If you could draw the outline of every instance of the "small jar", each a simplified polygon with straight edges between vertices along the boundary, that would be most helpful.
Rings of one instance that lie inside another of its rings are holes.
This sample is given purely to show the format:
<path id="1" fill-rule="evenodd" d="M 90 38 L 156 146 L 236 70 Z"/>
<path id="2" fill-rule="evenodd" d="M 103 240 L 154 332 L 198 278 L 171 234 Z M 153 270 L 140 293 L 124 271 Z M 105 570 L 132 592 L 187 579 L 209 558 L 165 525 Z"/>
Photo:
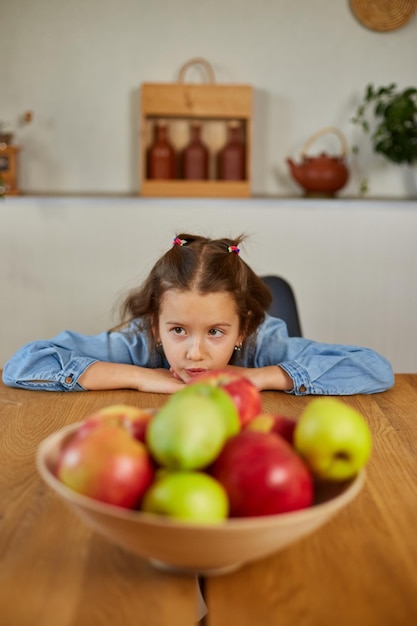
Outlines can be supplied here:
<path id="1" fill-rule="evenodd" d="M 190 125 L 190 141 L 181 154 L 181 168 L 182 178 L 188 180 L 207 180 L 209 176 L 209 153 L 208 149 L 203 142 L 201 138 L 202 126 L 198 123 L 194 123 Z"/>
<path id="2" fill-rule="evenodd" d="M 245 180 L 246 160 L 246 150 L 242 138 L 242 128 L 240 122 L 231 122 L 228 126 L 228 135 L 226 143 L 218 154 L 218 175 L 220 180 Z"/>
<path id="3" fill-rule="evenodd" d="M 148 179 L 155 179 L 166 180 L 175 178 L 176 170 L 176 153 L 169 139 L 168 132 L 168 125 L 164 122 L 158 122 L 155 131 L 155 139 L 148 152 Z"/>

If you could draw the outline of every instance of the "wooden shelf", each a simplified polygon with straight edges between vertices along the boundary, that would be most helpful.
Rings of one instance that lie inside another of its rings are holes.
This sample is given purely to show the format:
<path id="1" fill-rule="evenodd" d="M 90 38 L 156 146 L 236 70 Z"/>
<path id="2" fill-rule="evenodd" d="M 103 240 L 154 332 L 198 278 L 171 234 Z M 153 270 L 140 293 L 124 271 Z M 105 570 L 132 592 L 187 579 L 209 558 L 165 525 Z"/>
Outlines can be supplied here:
<path id="1" fill-rule="evenodd" d="M 146 196 L 179 197 L 250 197 L 249 181 L 189 181 L 181 180 L 163 181 L 143 180 L 141 188 L 141 195 Z"/>

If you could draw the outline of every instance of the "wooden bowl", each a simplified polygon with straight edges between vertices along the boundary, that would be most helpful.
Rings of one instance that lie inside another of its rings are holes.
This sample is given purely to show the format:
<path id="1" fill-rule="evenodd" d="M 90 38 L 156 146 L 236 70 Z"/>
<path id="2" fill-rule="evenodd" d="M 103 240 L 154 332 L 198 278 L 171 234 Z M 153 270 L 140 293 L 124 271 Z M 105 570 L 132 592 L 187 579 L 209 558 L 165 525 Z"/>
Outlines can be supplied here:
<path id="1" fill-rule="evenodd" d="M 216 575 L 234 570 L 246 563 L 275 553 L 318 529 L 356 497 L 364 484 L 365 474 L 364 470 L 349 482 L 322 485 L 317 490 L 316 503 L 310 508 L 294 512 L 270 516 L 229 519 L 218 525 L 187 524 L 162 517 L 109 505 L 79 494 L 68 488 L 57 479 L 54 472 L 59 453 L 78 425 L 73 424 L 47 437 L 40 445 L 37 454 L 37 467 L 43 479 L 79 516 L 89 526 L 112 542 L 147 559 L 157 567 L 188 574 Z"/>

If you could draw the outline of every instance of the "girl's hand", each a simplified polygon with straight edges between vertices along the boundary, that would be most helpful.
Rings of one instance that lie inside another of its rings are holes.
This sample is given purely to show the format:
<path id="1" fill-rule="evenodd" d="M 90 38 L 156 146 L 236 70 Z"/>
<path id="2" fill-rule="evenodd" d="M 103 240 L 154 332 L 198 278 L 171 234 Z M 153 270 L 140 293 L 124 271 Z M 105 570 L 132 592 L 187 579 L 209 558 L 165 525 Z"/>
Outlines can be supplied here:
<path id="1" fill-rule="evenodd" d="M 159 369 L 146 369 L 145 371 L 141 370 L 140 382 L 138 390 L 153 393 L 161 393 L 172 394 L 185 386 L 185 383 L 173 372 L 163 368 Z"/>
<path id="2" fill-rule="evenodd" d="M 294 383 L 290 376 L 282 368 L 277 365 L 255 368 L 248 368 L 230 365 L 226 369 L 234 372 L 239 375 L 244 376 L 250 380 L 260 391 L 267 390 L 272 390 L 291 391 L 294 387 Z"/>
<path id="3" fill-rule="evenodd" d="M 180 376 L 172 369 L 172 366 L 169 371 L 175 379 L 183 382 Z"/>
<path id="4" fill-rule="evenodd" d="M 163 393 L 170 394 L 174 393 L 184 386 L 184 382 L 167 369 L 154 369 L 141 367 L 128 364 L 122 364 L 102 362 L 95 362 L 86 369 L 79 379 L 79 383 L 86 389 L 91 390 L 132 389 L 153 393 Z"/>

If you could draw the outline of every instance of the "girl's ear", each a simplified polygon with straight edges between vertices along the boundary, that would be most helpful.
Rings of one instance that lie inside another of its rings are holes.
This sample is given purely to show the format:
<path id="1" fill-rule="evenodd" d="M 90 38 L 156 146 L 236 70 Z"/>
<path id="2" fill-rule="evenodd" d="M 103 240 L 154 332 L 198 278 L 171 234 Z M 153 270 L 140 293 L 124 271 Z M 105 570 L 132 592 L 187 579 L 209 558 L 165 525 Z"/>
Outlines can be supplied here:
<path id="1" fill-rule="evenodd" d="M 152 314 L 151 320 L 151 324 L 150 326 L 151 330 L 155 343 L 157 343 L 160 341 L 159 334 L 158 321 L 156 316 Z"/>
<path id="2" fill-rule="evenodd" d="M 252 315 L 252 311 L 248 311 L 245 320 L 242 320 L 240 332 L 239 337 L 239 342 L 243 343 L 247 337 L 247 332 L 249 325 L 249 319 Z"/>
<path id="3" fill-rule="evenodd" d="M 242 346 L 245 341 L 246 337 L 247 337 L 247 333 L 245 332 L 241 332 L 238 337 L 237 340 L 236 345 L 238 345 Z"/>

